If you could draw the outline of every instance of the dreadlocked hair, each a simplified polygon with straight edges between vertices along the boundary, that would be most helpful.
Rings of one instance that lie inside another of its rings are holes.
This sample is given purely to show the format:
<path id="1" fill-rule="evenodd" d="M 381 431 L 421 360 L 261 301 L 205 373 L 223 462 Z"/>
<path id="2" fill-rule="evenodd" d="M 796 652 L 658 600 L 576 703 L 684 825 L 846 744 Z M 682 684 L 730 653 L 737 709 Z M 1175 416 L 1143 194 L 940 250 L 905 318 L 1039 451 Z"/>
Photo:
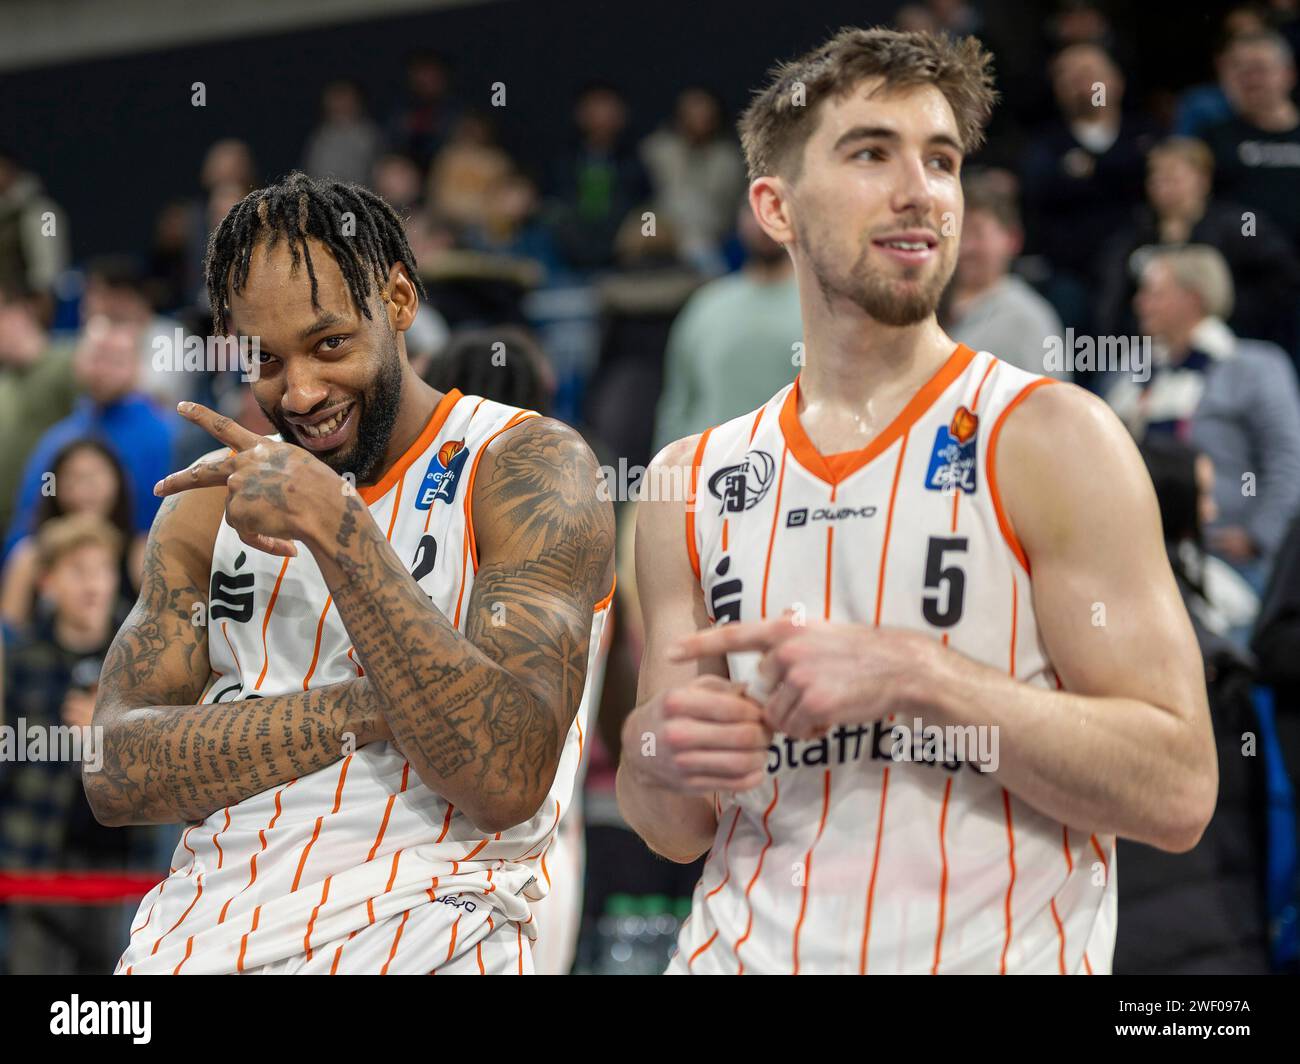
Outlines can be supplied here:
<path id="1" fill-rule="evenodd" d="M 382 290 L 393 263 L 402 262 L 421 297 L 425 295 L 401 219 L 381 197 L 359 185 L 330 180 L 316 180 L 296 170 L 275 184 L 251 192 L 231 209 L 209 239 L 205 262 L 205 278 L 217 334 L 229 332 L 228 293 L 240 293 L 246 286 L 254 248 L 265 239 L 269 251 L 283 238 L 290 248 L 292 270 L 304 263 L 310 281 L 312 306 L 319 310 L 317 277 L 307 241 L 316 238 L 328 248 L 344 277 L 353 301 L 367 319 L 373 317 L 367 301 L 373 289 Z M 352 234 L 344 233 L 348 214 L 352 221 Z"/>

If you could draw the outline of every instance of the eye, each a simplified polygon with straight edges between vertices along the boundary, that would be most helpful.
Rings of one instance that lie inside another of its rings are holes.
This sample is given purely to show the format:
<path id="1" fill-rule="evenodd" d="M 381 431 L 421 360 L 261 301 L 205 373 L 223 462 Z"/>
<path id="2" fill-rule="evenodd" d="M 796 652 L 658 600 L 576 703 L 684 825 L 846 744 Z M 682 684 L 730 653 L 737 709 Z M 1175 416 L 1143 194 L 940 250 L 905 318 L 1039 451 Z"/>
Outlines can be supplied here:
<path id="1" fill-rule="evenodd" d="M 258 355 L 259 364 L 264 366 L 269 365 L 274 361 L 278 361 L 276 357 L 268 352 L 259 350 Z"/>
<path id="2" fill-rule="evenodd" d="M 937 165 L 937 168 L 944 172 L 954 173 L 957 168 L 957 164 L 950 156 L 944 155 L 940 155 L 932 158 L 930 161 L 932 165 Z"/>
<path id="3" fill-rule="evenodd" d="M 884 154 L 879 148 L 873 147 L 867 147 L 855 152 L 853 157 L 856 158 L 866 157 L 877 160 L 884 158 Z"/>
<path id="4" fill-rule="evenodd" d="M 321 341 L 320 346 L 326 350 L 337 350 L 348 338 L 342 335 L 336 335 L 328 337 Z"/>

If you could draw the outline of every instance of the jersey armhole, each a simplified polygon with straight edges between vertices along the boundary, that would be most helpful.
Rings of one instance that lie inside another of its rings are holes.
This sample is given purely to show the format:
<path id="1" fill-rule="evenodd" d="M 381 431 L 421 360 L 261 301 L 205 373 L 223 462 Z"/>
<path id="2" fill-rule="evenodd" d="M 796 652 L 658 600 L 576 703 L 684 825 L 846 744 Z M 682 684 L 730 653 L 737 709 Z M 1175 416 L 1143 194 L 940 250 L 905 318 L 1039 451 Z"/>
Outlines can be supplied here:
<path id="1" fill-rule="evenodd" d="M 693 456 L 685 510 L 685 536 L 687 552 L 691 567 L 697 581 L 701 580 L 701 569 L 696 531 L 695 508 L 699 471 L 707 441 L 713 429 L 709 428 L 702 433 Z"/>
<path id="2" fill-rule="evenodd" d="M 1007 417 L 1023 400 L 1040 387 L 1059 383 L 1053 378 L 1044 377 L 1033 381 L 1021 389 L 1008 403 L 997 417 L 990 432 L 985 459 L 986 477 L 992 503 L 1003 539 L 1028 576 L 1031 570 L 1030 562 L 1019 540 L 1003 505 L 998 485 L 996 469 L 996 449 L 1000 434 Z"/>

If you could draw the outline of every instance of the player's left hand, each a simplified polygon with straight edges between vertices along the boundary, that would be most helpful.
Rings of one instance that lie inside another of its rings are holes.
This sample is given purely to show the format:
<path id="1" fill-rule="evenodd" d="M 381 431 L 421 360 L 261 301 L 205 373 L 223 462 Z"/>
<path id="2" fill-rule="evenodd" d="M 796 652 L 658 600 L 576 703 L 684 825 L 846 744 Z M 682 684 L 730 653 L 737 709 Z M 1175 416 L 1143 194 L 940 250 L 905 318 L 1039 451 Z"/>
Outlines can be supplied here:
<path id="1" fill-rule="evenodd" d="M 942 646 L 919 634 L 893 629 L 875 629 L 856 624 L 814 622 L 798 623 L 789 616 L 769 621 L 728 623 L 683 639 L 669 654 L 676 661 L 717 657 L 736 652 L 760 652 L 756 695 L 764 700 L 764 719 L 773 730 L 797 739 L 817 739 L 841 723 L 868 723 L 914 706 L 917 692 Z"/>
<path id="2" fill-rule="evenodd" d="M 324 500 L 343 496 L 344 479 L 301 447 L 260 436 L 199 403 L 180 403 L 177 412 L 210 433 L 234 452 L 219 459 L 198 462 L 161 480 L 154 487 L 154 495 L 167 496 L 196 488 L 225 485 L 227 489 L 226 519 L 246 545 L 283 558 L 298 554 L 293 540 L 307 538 L 309 528 L 322 514 Z"/>

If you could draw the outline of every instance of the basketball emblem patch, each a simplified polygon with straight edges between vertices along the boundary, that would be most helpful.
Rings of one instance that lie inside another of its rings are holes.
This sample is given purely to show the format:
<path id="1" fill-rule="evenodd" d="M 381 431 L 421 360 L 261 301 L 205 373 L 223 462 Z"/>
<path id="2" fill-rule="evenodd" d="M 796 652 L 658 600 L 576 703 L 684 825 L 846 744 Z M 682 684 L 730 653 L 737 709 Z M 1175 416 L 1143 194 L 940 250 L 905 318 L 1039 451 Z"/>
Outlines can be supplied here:
<path id="1" fill-rule="evenodd" d="M 937 432 L 926 475 L 925 486 L 927 490 L 950 492 L 960 490 L 969 494 L 975 492 L 977 484 L 977 460 L 976 456 L 978 417 L 964 406 L 959 406 L 948 426 L 940 426 Z"/>
<path id="2" fill-rule="evenodd" d="M 454 499 L 462 472 L 469 453 L 462 440 L 444 442 L 432 460 L 416 495 L 415 508 L 427 511 L 436 500 L 451 503 Z"/>

